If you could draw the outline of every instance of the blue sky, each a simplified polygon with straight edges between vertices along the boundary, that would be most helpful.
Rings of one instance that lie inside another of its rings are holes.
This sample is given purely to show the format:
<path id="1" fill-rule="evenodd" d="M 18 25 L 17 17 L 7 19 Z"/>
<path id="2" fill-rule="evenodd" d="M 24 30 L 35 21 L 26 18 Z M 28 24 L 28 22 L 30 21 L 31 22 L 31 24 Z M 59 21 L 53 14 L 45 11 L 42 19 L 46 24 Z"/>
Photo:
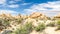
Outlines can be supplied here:
<path id="1" fill-rule="evenodd" d="M 7 14 L 8 13 L 14 14 L 15 15 L 20 13 L 21 14 L 25 14 L 23 15 L 28 14 L 29 14 L 33 12 L 40 12 L 48 16 L 53 16 L 59 13 L 60 13 L 60 0 L 0 0 L 0 13 L 2 13 L 2 12 Z"/>

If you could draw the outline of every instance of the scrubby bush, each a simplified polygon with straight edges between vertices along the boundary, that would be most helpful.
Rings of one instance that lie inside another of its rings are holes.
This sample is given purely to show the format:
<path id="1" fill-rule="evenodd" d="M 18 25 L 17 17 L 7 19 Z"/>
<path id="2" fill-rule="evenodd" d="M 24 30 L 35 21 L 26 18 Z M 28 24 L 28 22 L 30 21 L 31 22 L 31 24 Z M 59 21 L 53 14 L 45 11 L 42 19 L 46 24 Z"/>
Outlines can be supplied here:
<path id="1" fill-rule="evenodd" d="M 31 31 L 32 29 L 32 22 L 29 23 L 28 21 L 24 26 L 26 27 L 26 29 Z"/>
<path id="2" fill-rule="evenodd" d="M 18 24 L 22 22 L 24 20 L 21 18 L 17 18 L 19 19 L 15 19 L 15 20 Z"/>
<path id="3" fill-rule="evenodd" d="M 51 22 L 48 24 L 46 25 L 49 26 L 54 27 L 55 26 L 55 22 Z"/>
<path id="4" fill-rule="evenodd" d="M 58 20 L 57 23 L 57 25 L 60 25 L 60 20 Z"/>
<path id="5" fill-rule="evenodd" d="M 17 29 L 15 33 L 16 34 L 28 34 L 28 31 L 24 28 L 19 28 L 21 29 Z"/>
<path id="6" fill-rule="evenodd" d="M 15 31 L 15 34 L 29 34 L 32 30 L 32 23 L 27 23 L 23 25 Z"/>
<path id="7" fill-rule="evenodd" d="M 60 20 L 58 21 L 57 22 L 57 29 L 55 30 L 60 30 Z"/>
<path id="8" fill-rule="evenodd" d="M 0 30 L 1 30 L 5 29 L 8 25 L 8 22 L 5 22 L 7 21 L 1 18 L 0 19 Z"/>
<path id="9" fill-rule="evenodd" d="M 59 26 L 58 24 L 57 29 L 60 30 L 60 25 Z"/>
<path id="10" fill-rule="evenodd" d="M 4 26 L 9 26 L 10 25 L 10 21 L 4 19 L 3 22 Z"/>
<path id="11" fill-rule="evenodd" d="M 46 27 L 44 23 L 41 23 L 33 29 L 37 30 L 35 31 L 43 31 L 45 28 Z"/>

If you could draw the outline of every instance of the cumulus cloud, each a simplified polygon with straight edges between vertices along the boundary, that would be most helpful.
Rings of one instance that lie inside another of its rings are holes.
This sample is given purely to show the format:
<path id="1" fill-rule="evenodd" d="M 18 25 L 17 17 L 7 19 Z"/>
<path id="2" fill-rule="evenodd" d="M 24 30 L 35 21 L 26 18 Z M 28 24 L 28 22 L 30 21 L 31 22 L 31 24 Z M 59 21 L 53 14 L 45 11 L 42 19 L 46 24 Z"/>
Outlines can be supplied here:
<path id="1" fill-rule="evenodd" d="M 28 14 L 32 12 L 39 12 L 44 13 L 48 15 L 49 13 L 51 15 L 56 14 L 60 12 L 60 1 L 53 1 L 55 2 L 50 2 L 38 4 L 35 4 L 28 9 L 24 9 L 24 11 Z"/>
<path id="2" fill-rule="evenodd" d="M 0 0 L 0 4 L 5 4 L 6 2 L 6 0 Z"/>
<path id="3" fill-rule="evenodd" d="M 13 4 L 17 2 L 15 1 L 22 1 L 20 0 L 13 0 L 9 1 L 9 3 L 8 5 L 7 0 L 0 0 L 0 7 L 5 7 L 14 8 L 18 8 L 20 6 L 17 4 Z M 10 4 L 10 5 L 9 6 L 9 4 Z"/>
<path id="4" fill-rule="evenodd" d="M 30 3 L 23 3 L 20 5 L 28 5 L 32 3 Z"/>
<path id="5" fill-rule="evenodd" d="M 10 4 L 17 3 L 14 1 L 9 1 Z"/>
<path id="6" fill-rule="evenodd" d="M 16 3 L 20 1 L 23 1 L 21 0 L 12 0 L 8 2 L 11 4 Z"/>
<path id="7" fill-rule="evenodd" d="M 11 4 L 13 5 L 9 5 L 6 7 L 14 8 L 18 8 L 20 6 L 17 4 Z"/>
<path id="8" fill-rule="evenodd" d="M 21 0 L 13 0 L 16 1 L 23 1 Z"/>

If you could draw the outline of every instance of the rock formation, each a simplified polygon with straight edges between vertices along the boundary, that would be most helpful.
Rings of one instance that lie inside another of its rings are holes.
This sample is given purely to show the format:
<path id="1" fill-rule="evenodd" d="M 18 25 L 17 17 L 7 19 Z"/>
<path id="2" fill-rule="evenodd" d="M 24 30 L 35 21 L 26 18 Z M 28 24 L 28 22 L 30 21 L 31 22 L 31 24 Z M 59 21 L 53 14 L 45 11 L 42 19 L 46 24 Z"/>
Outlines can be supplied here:
<path id="1" fill-rule="evenodd" d="M 48 19 L 48 17 L 43 14 L 39 12 L 35 12 L 33 13 L 28 17 L 32 18 L 43 19 L 41 20 L 45 19 Z"/>

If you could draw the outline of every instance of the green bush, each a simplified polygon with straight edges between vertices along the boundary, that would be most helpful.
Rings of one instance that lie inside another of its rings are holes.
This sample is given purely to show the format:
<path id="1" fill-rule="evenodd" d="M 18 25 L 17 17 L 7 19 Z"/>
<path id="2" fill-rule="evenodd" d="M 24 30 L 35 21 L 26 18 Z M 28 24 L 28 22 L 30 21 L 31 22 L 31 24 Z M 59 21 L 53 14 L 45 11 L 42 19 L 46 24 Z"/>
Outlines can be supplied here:
<path id="1" fill-rule="evenodd" d="M 25 23 L 27 24 L 23 25 L 15 31 L 15 34 L 29 34 L 32 30 L 32 23 Z"/>
<path id="2" fill-rule="evenodd" d="M 49 26 L 54 27 L 55 26 L 55 22 L 52 22 L 46 25 Z"/>
<path id="3" fill-rule="evenodd" d="M 4 19 L 3 22 L 4 26 L 9 26 L 10 25 L 10 21 Z"/>
<path id="4" fill-rule="evenodd" d="M 23 26 L 25 26 L 27 30 L 32 30 L 32 22 L 28 22 Z"/>
<path id="5" fill-rule="evenodd" d="M 60 20 L 58 20 L 57 23 L 57 25 L 60 25 Z"/>
<path id="6" fill-rule="evenodd" d="M 60 20 L 58 20 L 57 23 L 57 29 L 55 30 L 60 30 Z"/>
<path id="7" fill-rule="evenodd" d="M 59 28 L 56 29 L 60 30 L 60 25 L 56 26 Z"/>
<path id="8" fill-rule="evenodd" d="M 22 22 L 23 19 L 21 18 L 17 18 L 19 19 L 15 19 L 15 20 L 18 24 Z"/>
<path id="9" fill-rule="evenodd" d="M 17 29 L 15 33 L 16 34 L 28 34 L 28 31 L 24 28 L 19 28 L 21 29 Z"/>
<path id="10" fill-rule="evenodd" d="M 45 28 L 46 27 L 44 23 L 42 23 L 40 24 L 34 28 L 36 31 L 43 31 Z"/>
<path id="11" fill-rule="evenodd" d="M 8 20 L 0 18 L 0 26 L 1 28 L 0 29 L 4 29 L 8 26 L 10 26 L 10 24 Z"/>

